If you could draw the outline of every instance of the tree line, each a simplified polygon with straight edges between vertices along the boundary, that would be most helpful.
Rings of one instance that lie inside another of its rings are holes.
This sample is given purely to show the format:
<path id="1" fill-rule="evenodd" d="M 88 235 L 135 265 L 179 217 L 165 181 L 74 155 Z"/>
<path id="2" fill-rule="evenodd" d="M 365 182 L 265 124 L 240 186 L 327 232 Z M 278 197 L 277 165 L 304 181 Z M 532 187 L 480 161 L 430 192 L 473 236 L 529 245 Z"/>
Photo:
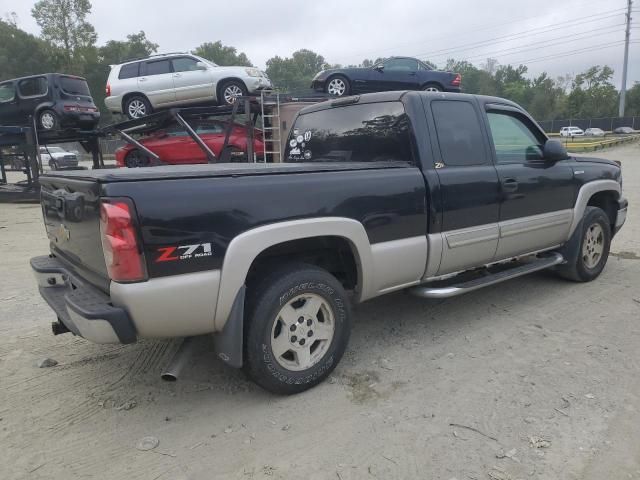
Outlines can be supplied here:
<path id="1" fill-rule="evenodd" d="M 0 22 L 0 80 L 41 73 L 57 71 L 86 77 L 97 106 L 102 110 L 103 122 L 112 121 L 111 114 L 104 108 L 105 86 L 111 65 L 157 53 L 159 45 L 148 39 L 144 31 L 132 33 L 122 40 L 110 40 L 98 46 L 98 37 L 94 27 L 86 20 L 92 8 L 90 0 L 40 0 L 33 6 L 32 15 L 42 30 L 39 38 L 20 29 L 15 14 L 7 14 Z M 432 67 L 460 73 L 463 79 L 463 90 L 467 93 L 501 96 L 517 102 L 539 120 L 549 120 L 571 118 L 589 118 L 617 116 L 619 93 L 612 82 L 614 71 L 608 66 L 595 65 L 575 76 L 569 75 L 553 78 L 546 73 L 529 77 L 527 65 L 500 65 L 496 59 L 490 58 L 480 65 L 452 58 L 440 65 L 427 61 Z M 274 56 L 266 61 L 266 72 L 276 87 L 283 91 L 301 91 L 309 88 L 313 76 L 321 70 L 341 66 L 327 62 L 322 55 L 307 49 L 299 49 L 289 57 Z M 246 54 L 219 41 L 202 43 L 193 49 L 193 53 L 223 66 L 237 65 L 254 66 Z M 626 115 L 631 116 L 640 115 L 640 82 L 636 82 L 626 93 Z M 356 66 L 369 67 L 381 59 L 365 59 Z"/>

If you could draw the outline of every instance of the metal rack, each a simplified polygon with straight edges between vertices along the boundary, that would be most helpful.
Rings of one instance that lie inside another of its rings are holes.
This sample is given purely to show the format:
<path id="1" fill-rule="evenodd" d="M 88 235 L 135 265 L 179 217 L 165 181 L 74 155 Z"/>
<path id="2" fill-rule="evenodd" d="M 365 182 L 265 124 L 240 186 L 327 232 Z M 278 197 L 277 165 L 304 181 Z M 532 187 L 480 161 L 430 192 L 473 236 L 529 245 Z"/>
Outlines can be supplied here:
<path id="1" fill-rule="evenodd" d="M 64 130 L 53 132 L 38 131 L 32 118 L 30 122 L 31 126 L 0 126 L 0 202 L 29 201 L 39 201 L 39 177 L 42 172 L 42 162 L 40 156 L 40 145 L 46 145 L 75 142 L 80 143 L 87 153 L 92 154 L 93 168 L 104 168 L 104 163 L 98 141 L 100 135 L 98 131 Z M 22 159 L 22 170 L 27 179 L 13 184 L 8 182 L 6 171 L 6 160 L 12 157 Z M 12 149 L 13 153 L 8 155 L 2 154 L 1 149 Z"/>
<path id="2" fill-rule="evenodd" d="M 265 146 L 263 156 L 263 162 L 267 163 L 269 154 L 274 160 L 281 161 L 282 157 L 281 146 L 281 140 L 280 99 L 280 93 L 273 93 L 267 90 L 262 90 L 260 98 L 261 114 L 263 121 L 263 137 Z"/>
<path id="3" fill-rule="evenodd" d="M 39 201 L 39 176 L 42 171 L 42 164 L 39 153 L 40 145 L 79 142 L 86 152 L 92 155 L 93 169 L 106 168 L 98 140 L 105 137 L 118 137 L 135 146 L 142 157 L 146 159 L 149 166 L 165 164 L 159 157 L 136 138 L 176 124 L 180 125 L 205 153 L 209 163 L 224 163 L 237 160 L 228 146 L 232 131 L 238 117 L 244 114 L 244 125 L 247 131 L 246 154 L 242 156 L 243 161 L 265 163 L 282 162 L 282 142 L 285 129 L 282 109 L 284 105 L 298 104 L 291 111 L 297 112 L 302 105 L 326 100 L 326 96 L 295 96 L 291 94 L 264 90 L 257 96 L 241 96 L 230 106 L 217 106 L 174 108 L 158 112 L 142 118 L 116 123 L 92 131 L 70 130 L 51 132 L 38 131 L 31 118 L 30 126 L 0 126 L 0 147 L 10 147 L 24 158 L 24 172 L 27 177 L 26 181 L 15 184 L 8 184 L 5 166 L 5 158 L 0 149 L 0 202 L 22 200 Z M 192 122 L 217 116 L 226 116 L 225 138 L 219 159 L 192 127 Z M 258 159 L 254 150 L 254 141 L 258 117 L 262 117 L 263 140 L 265 147 L 263 157 Z"/>

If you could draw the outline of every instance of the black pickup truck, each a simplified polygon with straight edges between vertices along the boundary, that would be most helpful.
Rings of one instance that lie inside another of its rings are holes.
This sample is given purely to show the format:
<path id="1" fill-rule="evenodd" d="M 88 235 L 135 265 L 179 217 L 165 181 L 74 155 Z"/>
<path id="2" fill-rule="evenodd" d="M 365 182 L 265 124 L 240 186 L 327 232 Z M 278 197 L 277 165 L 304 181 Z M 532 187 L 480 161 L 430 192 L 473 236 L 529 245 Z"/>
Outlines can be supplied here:
<path id="1" fill-rule="evenodd" d="M 30 260 L 42 295 L 58 316 L 53 333 L 71 332 L 97 343 L 130 343 L 142 338 L 188 337 L 212 333 L 217 356 L 232 366 L 243 367 L 251 379 L 272 392 L 298 393 L 320 382 L 334 369 L 346 348 L 350 330 L 350 304 L 402 289 L 424 298 L 450 297 L 548 267 L 569 279 L 581 282 L 594 280 L 606 265 L 611 239 L 625 222 L 627 203 L 622 194 L 621 166 L 611 161 L 568 156 L 560 142 L 549 140 L 531 117 L 517 105 L 504 99 L 460 94 L 416 92 L 387 92 L 339 99 L 306 107 L 298 114 L 290 134 L 284 163 L 169 166 L 132 169 L 56 172 L 41 176 L 43 213 L 52 253 Z"/>

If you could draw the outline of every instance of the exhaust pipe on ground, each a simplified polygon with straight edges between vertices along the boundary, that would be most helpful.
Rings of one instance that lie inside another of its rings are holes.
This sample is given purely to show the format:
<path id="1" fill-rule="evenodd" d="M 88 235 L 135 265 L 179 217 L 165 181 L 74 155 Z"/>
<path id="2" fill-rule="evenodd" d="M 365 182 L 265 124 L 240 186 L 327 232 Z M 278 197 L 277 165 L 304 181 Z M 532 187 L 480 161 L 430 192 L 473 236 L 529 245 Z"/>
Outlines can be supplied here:
<path id="1" fill-rule="evenodd" d="M 186 337 L 167 365 L 161 376 L 163 380 L 172 382 L 176 381 L 184 368 L 188 363 L 193 352 L 195 341 L 194 343 L 195 337 Z"/>

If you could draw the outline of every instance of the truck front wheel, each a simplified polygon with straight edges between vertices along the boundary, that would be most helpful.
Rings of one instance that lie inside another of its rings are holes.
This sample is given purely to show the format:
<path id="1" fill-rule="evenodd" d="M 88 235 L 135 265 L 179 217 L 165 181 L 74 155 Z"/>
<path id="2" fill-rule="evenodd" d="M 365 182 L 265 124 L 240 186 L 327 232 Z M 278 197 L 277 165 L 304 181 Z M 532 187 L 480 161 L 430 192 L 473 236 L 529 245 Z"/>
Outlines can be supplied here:
<path id="1" fill-rule="evenodd" d="M 610 220 L 605 212 L 598 207 L 588 206 L 585 211 L 582 221 L 578 226 L 572 237 L 561 251 L 566 260 L 565 264 L 556 267 L 557 273 L 564 278 L 578 282 L 586 282 L 591 281 L 598 277 L 605 267 L 609 254 L 611 239 L 611 233 Z"/>
<path id="2" fill-rule="evenodd" d="M 330 374 L 340 360 L 346 348 L 350 332 L 350 316 L 348 299 L 340 282 L 327 271 L 309 264 L 291 264 L 267 275 L 253 287 L 249 289 L 247 303 L 248 308 L 245 326 L 245 356 L 244 369 L 249 378 L 268 391 L 279 394 L 292 394 L 301 392 L 318 384 Z"/>

